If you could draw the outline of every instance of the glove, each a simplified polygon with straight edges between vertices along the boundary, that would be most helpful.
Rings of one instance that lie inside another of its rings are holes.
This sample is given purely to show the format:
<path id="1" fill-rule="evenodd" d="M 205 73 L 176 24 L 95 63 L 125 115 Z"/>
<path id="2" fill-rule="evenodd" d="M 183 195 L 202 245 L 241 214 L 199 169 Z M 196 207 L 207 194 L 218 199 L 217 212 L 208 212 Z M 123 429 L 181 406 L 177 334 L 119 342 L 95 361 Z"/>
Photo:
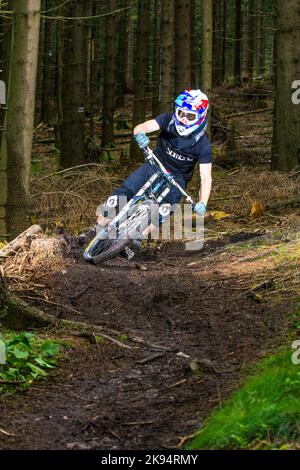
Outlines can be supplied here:
<path id="1" fill-rule="evenodd" d="M 200 202 L 199 202 L 195 205 L 194 209 L 198 216 L 202 216 L 202 218 L 205 214 L 206 210 L 206 206 L 204 202 L 202 201 Z"/>
<path id="2" fill-rule="evenodd" d="M 150 140 L 146 134 L 142 132 L 138 132 L 138 133 L 134 135 L 134 138 L 140 148 L 142 149 L 146 148 L 150 144 Z"/>

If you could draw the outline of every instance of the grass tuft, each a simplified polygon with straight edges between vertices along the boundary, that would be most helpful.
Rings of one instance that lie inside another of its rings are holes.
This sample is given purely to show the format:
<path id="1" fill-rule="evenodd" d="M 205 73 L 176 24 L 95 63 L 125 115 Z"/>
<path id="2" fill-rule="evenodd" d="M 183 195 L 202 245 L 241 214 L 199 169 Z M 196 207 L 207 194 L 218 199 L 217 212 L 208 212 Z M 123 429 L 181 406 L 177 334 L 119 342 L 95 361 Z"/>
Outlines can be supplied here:
<path id="1" fill-rule="evenodd" d="M 213 413 L 204 426 L 187 446 L 188 449 L 272 448 L 282 448 L 292 441 L 292 443 L 300 442 L 300 364 L 293 364 L 292 359 L 293 350 L 288 349 L 262 361 L 257 367 L 255 375 L 247 380 L 241 390 L 234 394 L 230 401 L 221 409 Z"/>

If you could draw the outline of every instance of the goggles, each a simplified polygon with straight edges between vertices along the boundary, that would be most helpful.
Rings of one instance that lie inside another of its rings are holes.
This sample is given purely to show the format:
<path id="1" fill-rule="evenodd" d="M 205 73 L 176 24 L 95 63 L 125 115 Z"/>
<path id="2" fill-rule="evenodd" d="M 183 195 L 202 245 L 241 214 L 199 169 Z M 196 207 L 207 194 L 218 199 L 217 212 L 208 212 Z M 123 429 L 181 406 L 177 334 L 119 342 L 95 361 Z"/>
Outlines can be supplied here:
<path id="1" fill-rule="evenodd" d="M 176 117 L 179 121 L 183 119 L 184 118 L 186 118 L 190 125 L 196 124 L 199 120 L 199 113 L 194 112 L 189 110 L 183 110 L 182 108 L 178 107 L 176 109 L 175 115 L 176 113 Z"/>

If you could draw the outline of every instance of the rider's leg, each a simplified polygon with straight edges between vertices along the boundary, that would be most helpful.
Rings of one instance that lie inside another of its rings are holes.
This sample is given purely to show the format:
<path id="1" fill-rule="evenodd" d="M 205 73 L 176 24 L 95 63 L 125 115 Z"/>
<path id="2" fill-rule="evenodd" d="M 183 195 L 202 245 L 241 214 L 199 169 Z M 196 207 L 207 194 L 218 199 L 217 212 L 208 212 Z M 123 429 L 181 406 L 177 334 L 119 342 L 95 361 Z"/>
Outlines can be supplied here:
<path id="1" fill-rule="evenodd" d="M 114 218 L 123 206 L 131 199 L 153 174 L 156 171 L 154 167 L 148 163 L 145 163 L 127 177 L 123 182 L 120 188 L 112 192 L 105 202 L 97 208 L 96 214 L 97 216 L 96 224 L 81 236 L 85 240 L 90 240 L 91 239 Z"/>
<path id="2" fill-rule="evenodd" d="M 182 195 L 180 191 L 176 187 L 172 187 L 171 190 L 165 198 L 159 208 L 157 208 L 158 214 L 154 215 L 152 223 L 145 229 L 143 233 L 143 237 L 146 238 L 150 234 L 157 230 L 158 226 L 164 223 L 170 216 L 173 211 L 174 213 L 174 205 L 179 203 Z M 175 175 L 176 182 L 184 189 L 186 188 L 187 184 L 183 177 Z"/>
<path id="3" fill-rule="evenodd" d="M 112 192 L 103 205 L 98 207 L 97 212 L 97 224 L 103 227 L 107 225 L 109 222 L 120 210 L 138 191 L 153 174 L 155 172 L 155 168 L 148 163 L 145 163 L 140 167 L 132 173 L 125 179 L 120 188 Z"/>

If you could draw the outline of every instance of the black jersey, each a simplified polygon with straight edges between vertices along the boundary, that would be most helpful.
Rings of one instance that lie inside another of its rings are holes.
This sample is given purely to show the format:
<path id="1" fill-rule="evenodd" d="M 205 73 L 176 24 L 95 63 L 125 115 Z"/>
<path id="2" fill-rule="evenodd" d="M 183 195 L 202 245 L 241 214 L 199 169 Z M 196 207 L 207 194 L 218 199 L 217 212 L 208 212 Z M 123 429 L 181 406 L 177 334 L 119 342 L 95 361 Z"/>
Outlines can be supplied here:
<path id="1" fill-rule="evenodd" d="M 191 179 L 193 173 L 194 167 L 196 163 L 212 163 L 211 148 L 211 144 L 206 132 L 197 140 L 193 134 L 188 136 L 180 136 L 176 130 L 175 125 L 170 125 L 172 122 L 172 114 L 168 113 L 159 115 L 155 119 L 159 126 L 161 131 L 158 137 L 158 145 L 155 150 L 155 154 L 172 173 L 177 174 L 181 174 L 187 182 Z"/>

